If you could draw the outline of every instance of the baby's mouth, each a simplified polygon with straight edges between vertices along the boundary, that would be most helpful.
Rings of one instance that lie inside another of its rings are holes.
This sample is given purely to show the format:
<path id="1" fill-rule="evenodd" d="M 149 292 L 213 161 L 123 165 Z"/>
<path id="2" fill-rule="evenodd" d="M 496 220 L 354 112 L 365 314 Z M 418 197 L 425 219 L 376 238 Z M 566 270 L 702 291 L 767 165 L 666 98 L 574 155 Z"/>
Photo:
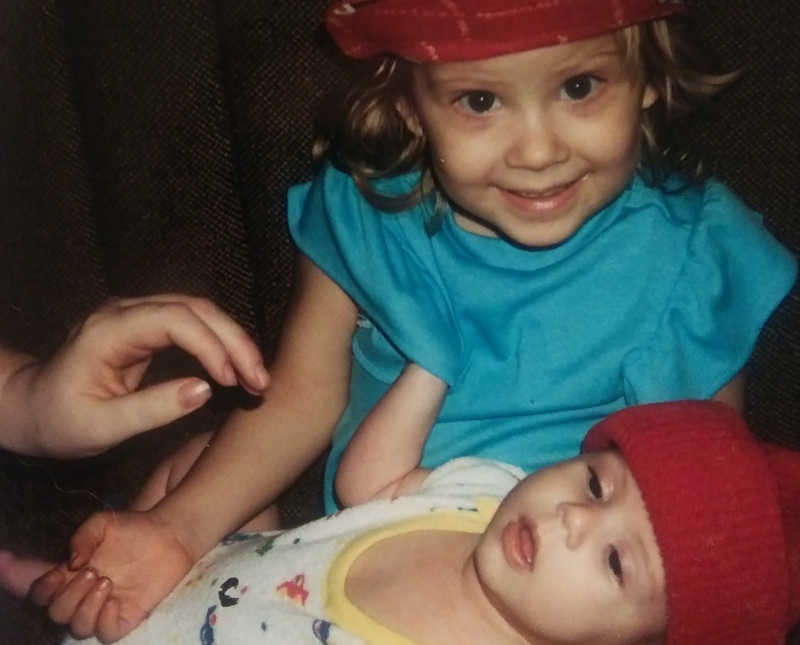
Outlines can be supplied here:
<path id="1" fill-rule="evenodd" d="M 502 547 L 507 562 L 515 569 L 533 571 L 538 545 L 538 535 L 535 523 L 522 516 L 517 519 L 509 522 L 504 528 L 502 534 Z"/>

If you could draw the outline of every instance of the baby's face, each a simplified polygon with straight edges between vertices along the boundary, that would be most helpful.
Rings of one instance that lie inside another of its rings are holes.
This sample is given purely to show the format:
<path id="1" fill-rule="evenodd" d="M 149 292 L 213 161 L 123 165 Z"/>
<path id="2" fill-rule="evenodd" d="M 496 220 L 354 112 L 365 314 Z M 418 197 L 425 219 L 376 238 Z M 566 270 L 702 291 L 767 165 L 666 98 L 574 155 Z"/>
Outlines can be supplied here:
<path id="1" fill-rule="evenodd" d="M 615 450 L 585 455 L 536 472 L 517 485 L 501 504 L 475 552 L 475 567 L 484 590 L 506 621 L 531 642 L 633 643 L 654 640 L 664 632 L 666 624 L 666 604 L 664 574 L 658 547 L 638 485 L 621 456 Z"/>

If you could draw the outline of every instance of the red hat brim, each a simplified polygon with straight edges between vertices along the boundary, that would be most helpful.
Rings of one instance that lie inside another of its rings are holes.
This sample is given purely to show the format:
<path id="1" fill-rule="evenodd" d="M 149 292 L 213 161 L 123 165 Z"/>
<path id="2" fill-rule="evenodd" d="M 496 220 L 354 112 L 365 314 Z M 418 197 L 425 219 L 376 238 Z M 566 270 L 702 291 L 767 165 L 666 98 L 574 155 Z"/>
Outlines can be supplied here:
<path id="1" fill-rule="evenodd" d="M 325 26 L 344 54 L 354 58 L 366 58 L 383 53 L 390 53 L 416 62 L 476 60 L 589 38 L 614 31 L 629 25 L 665 17 L 685 9 L 682 0 L 552 0 L 547 3 L 528 0 L 338 0 L 329 6 L 325 14 Z"/>

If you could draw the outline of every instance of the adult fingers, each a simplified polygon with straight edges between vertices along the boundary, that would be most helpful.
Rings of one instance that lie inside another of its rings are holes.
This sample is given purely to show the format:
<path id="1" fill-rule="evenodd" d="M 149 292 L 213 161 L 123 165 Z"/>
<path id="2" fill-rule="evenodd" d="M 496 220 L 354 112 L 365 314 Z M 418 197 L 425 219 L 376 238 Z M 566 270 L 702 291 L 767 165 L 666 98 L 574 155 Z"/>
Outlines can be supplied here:
<path id="1" fill-rule="evenodd" d="M 199 318 L 214 331 L 227 350 L 230 359 L 237 372 L 240 384 L 251 392 L 256 393 L 262 392 L 267 386 L 269 381 L 269 376 L 264 366 L 260 351 L 247 332 L 230 316 L 208 299 L 175 294 L 164 294 L 164 300 L 174 299 L 173 302 L 179 302 L 185 305 Z"/>
<path id="2" fill-rule="evenodd" d="M 145 298 L 125 299 L 116 302 L 113 311 L 115 315 L 101 315 L 98 320 L 108 327 L 107 333 L 115 338 L 130 338 L 132 348 L 134 340 L 151 351 L 175 343 L 196 357 L 217 381 L 226 385 L 234 385 L 239 380 L 249 391 L 260 392 L 267 386 L 268 377 L 258 348 L 242 327 L 209 300 L 174 294 L 162 294 Z"/>
<path id="3" fill-rule="evenodd" d="M 182 378 L 158 384 L 118 397 L 103 402 L 101 420 L 106 419 L 107 427 L 114 427 L 115 441 L 121 441 L 140 432 L 165 425 L 189 413 L 203 405 L 212 396 L 209 384 L 198 378 Z"/>

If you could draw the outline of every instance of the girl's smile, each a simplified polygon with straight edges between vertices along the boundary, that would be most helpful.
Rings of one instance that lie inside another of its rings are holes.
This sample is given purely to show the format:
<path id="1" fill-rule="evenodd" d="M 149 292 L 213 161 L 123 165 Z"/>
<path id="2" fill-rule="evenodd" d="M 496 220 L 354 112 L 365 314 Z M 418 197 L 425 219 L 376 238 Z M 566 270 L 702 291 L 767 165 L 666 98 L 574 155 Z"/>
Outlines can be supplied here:
<path id="1" fill-rule="evenodd" d="M 558 244 L 572 235 L 584 222 L 619 195 L 631 178 L 639 158 L 641 112 L 656 100 L 655 90 L 645 85 L 623 55 L 614 34 L 587 40 L 470 62 L 418 64 L 413 69 L 413 105 L 398 106 L 411 130 L 424 133 L 430 143 L 432 164 L 438 184 L 453 206 L 455 220 L 462 228 L 481 235 L 506 237 L 521 245 L 537 247 Z"/>
<path id="2" fill-rule="evenodd" d="M 511 208 L 518 210 L 521 216 L 542 217 L 553 217 L 570 207 L 580 188 L 580 183 L 587 175 L 583 175 L 580 179 L 540 191 L 529 191 L 498 188 L 500 193 L 508 203 Z"/>

